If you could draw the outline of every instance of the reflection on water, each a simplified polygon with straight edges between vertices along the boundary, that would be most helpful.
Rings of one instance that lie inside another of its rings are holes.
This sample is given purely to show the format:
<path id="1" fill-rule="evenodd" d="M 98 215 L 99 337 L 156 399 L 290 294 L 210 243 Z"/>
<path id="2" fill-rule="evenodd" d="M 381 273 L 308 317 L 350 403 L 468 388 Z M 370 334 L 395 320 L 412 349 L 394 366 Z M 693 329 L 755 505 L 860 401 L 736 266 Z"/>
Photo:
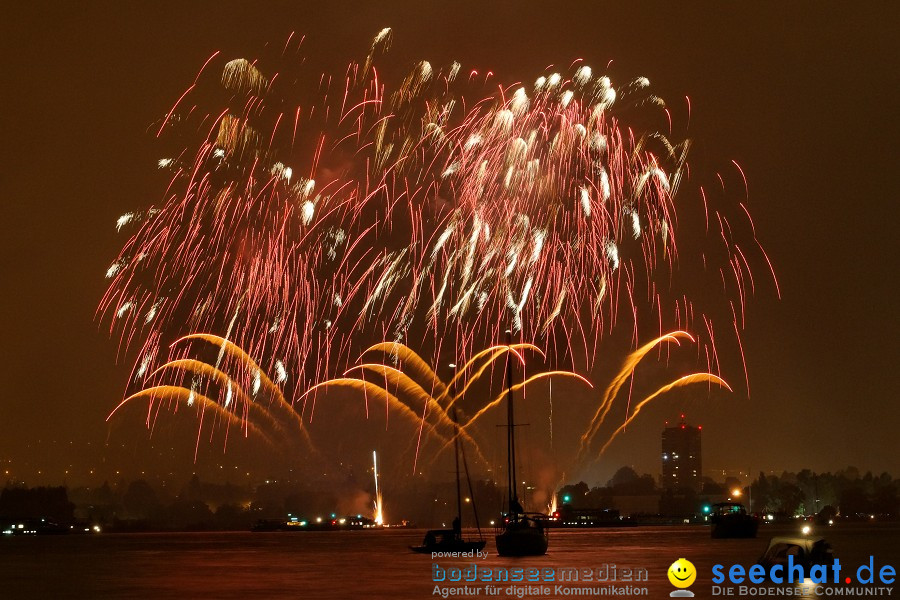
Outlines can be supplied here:
<path id="1" fill-rule="evenodd" d="M 433 588 L 430 557 L 411 553 L 406 546 L 421 542 L 422 530 L 280 533 L 192 533 L 0 538 L 0 598 L 275 598 L 431 598 Z M 697 598 L 710 598 L 712 564 L 753 564 L 765 548 L 770 536 L 795 533 L 785 529 L 763 528 L 757 540 L 710 540 L 708 529 L 701 527 L 643 527 L 618 530 L 610 529 L 570 531 L 552 530 L 549 555 L 518 559 L 497 557 L 491 535 L 486 550 L 491 554 L 477 564 L 487 567 L 558 567 L 599 568 L 605 565 L 649 570 L 649 598 L 667 598 L 672 589 L 666 577 L 666 568 L 681 556 L 693 562 L 699 574 L 692 588 Z M 836 527 L 824 531 L 842 565 L 856 567 L 875 555 L 876 566 L 889 564 L 900 567 L 900 526 Z M 472 559 L 440 559 L 441 566 L 468 566 Z"/>

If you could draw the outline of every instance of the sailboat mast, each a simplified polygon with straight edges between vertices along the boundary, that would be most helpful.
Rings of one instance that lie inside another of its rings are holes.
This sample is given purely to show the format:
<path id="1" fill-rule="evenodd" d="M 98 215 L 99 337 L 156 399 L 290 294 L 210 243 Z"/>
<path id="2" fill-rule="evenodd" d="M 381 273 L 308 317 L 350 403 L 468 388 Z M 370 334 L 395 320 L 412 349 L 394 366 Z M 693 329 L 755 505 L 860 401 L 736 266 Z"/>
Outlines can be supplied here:
<path id="1" fill-rule="evenodd" d="M 508 471 L 509 509 L 511 513 L 518 504 L 516 480 L 515 449 L 514 422 L 514 415 L 512 385 L 512 364 L 511 331 L 506 329 L 507 356 L 506 359 L 506 387 L 508 426 Z"/>
<path id="2" fill-rule="evenodd" d="M 457 517 L 459 520 L 461 530 L 461 496 L 460 479 L 459 456 L 459 439 L 460 431 L 457 419 L 456 407 L 453 407 L 453 414 L 452 414 L 455 432 L 454 439 L 454 450 L 456 474 L 456 488 L 457 510 Z"/>

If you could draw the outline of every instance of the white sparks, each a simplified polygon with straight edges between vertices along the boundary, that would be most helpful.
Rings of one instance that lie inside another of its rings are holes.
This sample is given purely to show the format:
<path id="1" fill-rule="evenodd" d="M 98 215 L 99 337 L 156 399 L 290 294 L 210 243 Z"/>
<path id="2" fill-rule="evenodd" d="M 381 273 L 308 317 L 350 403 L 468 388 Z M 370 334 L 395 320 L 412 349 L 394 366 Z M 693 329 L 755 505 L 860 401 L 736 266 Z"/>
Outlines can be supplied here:
<path id="1" fill-rule="evenodd" d="M 590 79 L 592 75 L 592 71 L 591 67 L 585 65 L 580 67 L 576 72 L 574 79 L 574 82 L 580 85 L 586 84 Z"/>
<path id="2" fill-rule="evenodd" d="M 275 364 L 276 378 L 276 383 L 280 384 L 286 382 L 288 375 L 285 366 L 281 360 L 276 360 Z"/>
<path id="3" fill-rule="evenodd" d="M 226 384 L 226 396 L 224 405 L 226 409 L 231 405 L 233 394 L 232 384 L 230 380 Z"/>
<path id="4" fill-rule="evenodd" d="M 552 88 L 558 84 L 561 80 L 561 75 L 558 73 L 554 73 L 550 75 L 548 81 L 548 87 Z"/>
<path id="5" fill-rule="evenodd" d="M 373 46 L 381 43 L 388 39 L 391 35 L 392 31 L 390 27 L 385 27 L 377 34 L 373 42 Z"/>
<path id="6" fill-rule="evenodd" d="M 602 202 L 605 202 L 610 198 L 611 192 L 609 177 L 606 170 L 601 167 L 600 174 L 600 186 L 601 198 Z"/>
<path id="7" fill-rule="evenodd" d="M 170 166 L 173 164 L 174 160 L 170 158 L 166 158 L 158 160 L 158 168 L 162 169 Z"/>
<path id="8" fill-rule="evenodd" d="M 513 112 L 507 109 L 504 109 L 497 112 L 494 121 L 494 126 L 495 128 L 504 132 L 508 132 L 512 127 L 514 117 Z"/>
<path id="9" fill-rule="evenodd" d="M 122 318 L 126 312 L 128 312 L 132 308 L 133 304 L 130 300 L 123 303 L 117 311 L 117 317 Z"/>
<path id="10" fill-rule="evenodd" d="M 512 309 L 510 310 L 515 310 L 516 306 L 517 306 L 511 292 L 507 292 L 506 304 L 508 308 Z"/>
<path id="11" fill-rule="evenodd" d="M 459 72 L 462 65 L 458 62 L 454 61 L 451 67 L 450 72 L 448 76 L 448 81 L 454 81 Z"/>
<path id="12" fill-rule="evenodd" d="M 513 331 L 520 331 L 522 326 L 521 314 L 530 292 L 534 280 L 530 277 L 525 284 L 520 301 L 517 304 L 513 299 L 512 294 L 508 292 L 507 299 L 507 305 L 514 311 L 513 322 Z"/>
<path id="13" fill-rule="evenodd" d="M 617 270 L 620 264 L 619 254 L 617 246 L 614 242 L 610 240 L 606 245 L 606 253 L 611 265 L 612 270 Z"/>
<path id="14" fill-rule="evenodd" d="M 516 114 L 519 115 L 523 114 L 529 108 L 529 101 L 524 87 L 521 87 L 516 90 L 510 103 L 511 110 Z"/>
<path id="15" fill-rule="evenodd" d="M 526 155 L 528 148 L 527 142 L 522 137 L 518 137 L 513 140 L 510 143 L 507 156 L 508 162 L 511 165 L 517 162 Z"/>
<path id="16" fill-rule="evenodd" d="M 595 133 L 591 141 L 590 148 L 592 151 L 601 154 L 605 153 L 607 149 L 607 140 L 606 136 L 598 132 L 599 133 Z"/>
<path id="17" fill-rule="evenodd" d="M 137 371 L 136 376 L 139 379 L 143 377 L 147 371 L 151 362 L 152 358 L 151 354 L 146 354 L 143 358 Z"/>
<path id="18" fill-rule="evenodd" d="M 393 259 L 382 275 L 368 299 L 364 307 L 364 311 L 368 310 L 378 298 L 389 293 L 393 287 L 394 283 L 404 275 L 407 271 L 407 267 L 404 266 L 404 258 L 409 250 L 405 249 L 397 253 L 391 253 L 384 258 L 384 263 L 393 258 Z"/>
<path id="19" fill-rule="evenodd" d="M 152 306 L 145 316 L 145 323 L 150 323 L 155 317 L 158 311 L 158 310 L 162 303 L 162 299 L 158 299 Z"/>
<path id="20" fill-rule="evenodd" d="M 571 90 L 567 90 L 562 94 L 560 102 L 563 108 L 567 108 L 573 97 L 575 93 Z"/>
<path id="21" fill-rule="evenodd" d="M 483 291 L 479 293 L 477 304 L 477 310 L 480 312 L 484 307 L 488 299 L 488 295 L 487 292 Z"/>
<path id="22" fill-rule="evenodd" d="M 301 209 L 302 217 L 302 221 L 304 225 L 309 225 L 312 221 L 314 217 L 315 211 L 315 206 L 313 202 L 308 200 L 303 203 Z"/>
<path id="23" fill-rule="evenodd" d="M 438 143 L 444 138 L 444 134 L 442 128 L 436 123 L 431 122 L 427 124 L 423 130 L 424 135 L 423 138 L 431 138 L 434 143 Z"/>
<path id="24" fill-rule="evenodd" d="M 665 172 L 658 168 L 653 169 L 653 173 L 657 178 L 660 183 L 666 191 L 670 191 L 670 185 L 669 180 Z"/>
<path id="25" fill-rule="evenodd" d="M 270 172 L 273 176 L 278 177 L 283 179 L 289 183 L 292 175 L 292 167 L 286 167 L 282 162 L 276 162 L 272 167 Z"/>
<path id="26" fill-rule="evenodd" d="M 580 197 L 581 201 L 582 209 L 584 213 L 585 217 L 590 217 L 591 211 L 590 192 L 587 186 L 582 186 L 580 189 Z"/>
<path id="27" fill-rule="evenodd" d="M 641 224 L 639 216 L 636 210 L 631 210 L 632 232 L 634 239 L 639 239 L 641 232 Z"/>
<path id="28" fill-rule="evenodd" d="M 464 267 L 463 272 L 464 281 L 467 282 L 472 270 L 475 251 L 477 247 L 477 243 L 480 233 L 482 225 L 482 219 L 476 214 L 474 218 L 473 224 L 468 246 L 468 250 Z"/>
<path id="29" fill-rule="evenodd" d="M 123 261 L 116 261 L 110 265 L 106 272 L 106 278 L 108 279 L 113 277 L 120 272 L 123 266 Z"/>
<path id="30" fill-rule="evenodd" d="M 255 372 L 252 385 L 252 394 L 255 395 L 258 393 L 261 387 L 261 370 L 257 369 Z"/>
<path id="31" fill-rule="evenodd" d="M 507 254 L 509 260 L 503 276 L 508 277 L 512 273 L 516 265 L 518 258 L 517 252 L 515 248 L 510 248 Z"/>
<path id="32" fill-rule="evenodd" d="M 601 99 L 601 103 L 606 107 L 611 106 L 615 101 L 617 96 L 616 92 L 614 88 L 609 88 L 605 90 Z"/>
<path id="33" fill-rule="evenodd" d="M 545 242 L 547 233 L 546 229 L 538 229 L 533 232 L 533 247 L 530 264 L 533 264 L 537 262 L 539 258 Z"/>
<path id="34" fill-rule="evenodd" d="M 602 275 L 600 279 L 599 285 L 599 289 L 596 296 L 595 301 L 594 307 L 596 311 L 599 311 L 606 294 L 607 286 L 606 280 L 606 276 Z"/>
<path id="35" fill-rule="evenodd" d="M 379 489 L 378 481 L 377 458 L 376 451 L 373 450 L 373 468 L 375 484 L 375 493 L 374 520 L 375 524 L 380 526 L 384 524 L 383 503 L 382 495 Z"/>
<path id="36" fill-rule="evenodd" d="M 116 228 L 117 232 L 122 230 L 121 229 L 135 219 L 136 215 L 130 212 L 122 215 L 117 219 L 116 224 Z"/>
<path id="37" fill-rule="evenodd" d="M 518 305 L 518 311 L 520 314 L 523 309 L 531 290 L 533 283 L 533 278 L 529 277 L 529 279 L 527 280 L 523 290 L 521 299 Z"/>
<path id="38" fill-rule="evenodd" d="M 334 228 L 330 230 L 329 229 L 328 238 L 332 242 L 327 246 L 326 255 L 328 259 L 334 261 L 337 257 L 337 252 L 338 248 L 346 239 L 346 234 L 343 229 L 338 228 Z"/>
<path id="39" fill-rule="evenodd" d="M 422 81 L 426 81 L 430 79 L 432 75 L 433 70 L 431 64 L 427 61 L 421 61 L 419 64 L 420 76 Z"/>
<path id="40" fill-rule="evenodd" d="M 453 229 L 452 226 L 446 229 L 441 235 L 435 245 L 432 252 L 432 256 L 435 256 L 453 233 Z"/>

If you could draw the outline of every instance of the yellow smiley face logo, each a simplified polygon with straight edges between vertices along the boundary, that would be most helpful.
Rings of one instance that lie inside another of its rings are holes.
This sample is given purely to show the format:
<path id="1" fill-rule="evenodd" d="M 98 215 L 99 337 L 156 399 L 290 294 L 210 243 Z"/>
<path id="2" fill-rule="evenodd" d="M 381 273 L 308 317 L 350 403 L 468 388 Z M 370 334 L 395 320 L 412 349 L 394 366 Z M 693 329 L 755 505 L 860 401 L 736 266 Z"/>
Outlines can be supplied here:
<path id="1" fill-rule="evenodd" d="M 689 561 L 683 558 L 678 558 L 669 568 L 667 573 L 670 583 L 677 588 L 686 588 L 693 584 L 696 578 L 696 570 L 693 564 Z"/>

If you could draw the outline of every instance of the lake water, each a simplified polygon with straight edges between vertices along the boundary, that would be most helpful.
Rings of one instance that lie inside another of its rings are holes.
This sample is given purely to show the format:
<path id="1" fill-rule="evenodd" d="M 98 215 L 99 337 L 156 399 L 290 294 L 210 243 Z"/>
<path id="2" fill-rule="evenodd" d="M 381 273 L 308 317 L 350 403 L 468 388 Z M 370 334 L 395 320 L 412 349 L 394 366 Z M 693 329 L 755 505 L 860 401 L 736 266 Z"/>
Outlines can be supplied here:
<path id="1" fill-rule="evenodd" d="M 594 568 L 615 564 L 617 568 L 648 569 L 648 582 L 616 584 L 646 587 L 650 598 L 667 598 L 673 589 L 665 576 L 670 563 L 682 556 L 693 562 L 699 574 L 692 588 L 697 598 L 712 598 L 711 566 L 715 563 L 752 565 L 764 550 L 771 535 L 793 534 L 795 528 L 764 526 L 756 540 L 711 540 L 704 526 L 580 530 L 552 530 L 548 555 L 521 559 L 496 557 L 492 533 L 486 531 L 488 557 L 484 559 L 439 559 L 408 552 L 407 545 L 420 543 L 424 531 L 403 529 L 372 531 L 282 533 L 225 532 L 221 533 L 109 534 L 86 536 L 13 537 L 0 539 L 0 598 L 374 598 L 433 598 L 432 563 L 445 567 L 465 567 L 475 562 L 480 567 L 561 567 Z M 893 524 L 867 526 L 840 525 L 818 531 L 830 541 L 845 570 L 858 567 L 874 555 L 876 569 L 886 564 L 900 567 L 900 526 Z M 484 582 L 468 585 L 480 589 L 479 597 L 485 597 Z M 552 593 L 528 598 L 558 598 Z M 900 587 L 895 582 L 892 591 L 900 597 Z"/>

